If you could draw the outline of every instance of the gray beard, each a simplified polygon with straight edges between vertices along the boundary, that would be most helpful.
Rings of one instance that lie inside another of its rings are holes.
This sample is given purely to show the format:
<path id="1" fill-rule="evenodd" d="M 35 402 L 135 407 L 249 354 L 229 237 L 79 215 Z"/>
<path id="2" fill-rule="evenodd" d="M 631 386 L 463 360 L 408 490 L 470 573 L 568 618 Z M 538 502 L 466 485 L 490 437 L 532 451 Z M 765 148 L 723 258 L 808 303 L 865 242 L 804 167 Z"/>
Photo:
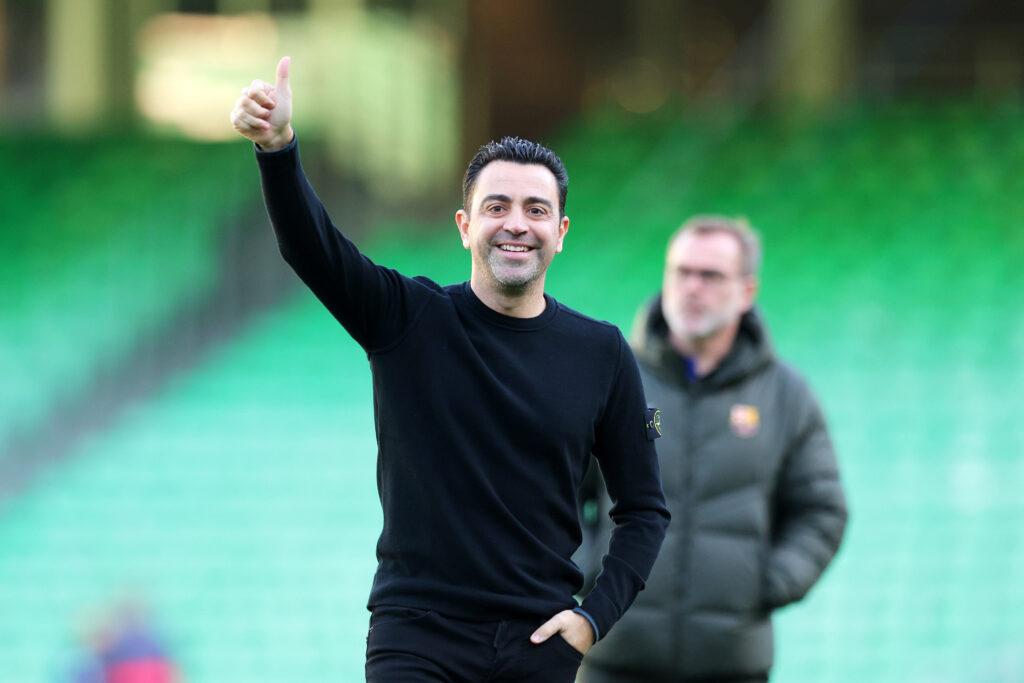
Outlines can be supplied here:
<path id="1" fill-rule="evenodd" d="M 672 319 L 666 317 L 666 321 L 671 331 L 676 337 L 686 340 L 691 344 L 698 345 L 703 341 L 712 337 L 730 324 L 733 319 L 731 313 L 722 313 L 718 315 L 713 315 L 702 320 L 702 329 L 696 330 L 684 323 L 681 317 Z"/>
<path id="2" fill-rule="evenodd" d="M 503 275 L 503 271 L 510 270 L 504 268 L 496 262 L 500 257 L 495 255 L 488 258 L 488 269 L 493 279 L 503 291 L 510 293 L 522 292 L 540 277 L 540 268 L 536 262 L 525 268 L 515 270 L 513 274 Z"/>

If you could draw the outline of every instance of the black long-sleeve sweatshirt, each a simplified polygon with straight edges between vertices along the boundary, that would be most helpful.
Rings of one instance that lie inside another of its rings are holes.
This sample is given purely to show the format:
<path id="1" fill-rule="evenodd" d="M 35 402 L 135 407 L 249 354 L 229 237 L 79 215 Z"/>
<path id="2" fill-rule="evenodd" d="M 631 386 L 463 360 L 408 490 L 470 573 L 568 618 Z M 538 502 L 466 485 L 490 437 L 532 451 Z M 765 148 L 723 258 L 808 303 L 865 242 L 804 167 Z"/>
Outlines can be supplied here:
<path id="1" fill-rule="evenodd" d="M 592 452 L 599 460 L 614 507 L 611 514 L 617 525 L 599 582 L 581 606 L 602 637 L 632 602 L 649 574 L 669 522 L 655 452 L 646 424 L 646 405 L 636 362 L 617 327 L 578 314 L 546 295 L 546 308 L 539 317 L 524 319 L 505 316 L 483 305 L 466 282 L 443 287 L 424 277 L 410 278 L 373 263 L 336 229 L 303 173 L 295 141 L 283 150 L 257 153 L 265 200 L 283 257 L 366 352 L 371 365 L 378 454 L 378 488 L 385 523 L 377 546 L 378 567 L 368 603 L 431 609 L 448 616 L 467 619 L 546 618 L 575 606 L 583 575 L 570 558 L 582 540 L 575 496 Z"/>

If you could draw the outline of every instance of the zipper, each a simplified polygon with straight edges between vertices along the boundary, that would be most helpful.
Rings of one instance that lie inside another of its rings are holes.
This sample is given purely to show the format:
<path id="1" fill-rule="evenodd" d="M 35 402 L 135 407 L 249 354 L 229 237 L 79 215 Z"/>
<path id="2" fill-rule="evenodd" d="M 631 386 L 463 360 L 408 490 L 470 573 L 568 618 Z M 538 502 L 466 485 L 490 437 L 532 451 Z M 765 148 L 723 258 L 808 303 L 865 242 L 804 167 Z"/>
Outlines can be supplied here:
<path id="1" fill-rule="evenodd" d="M 689 583 L 690 563 L 694 534 L 694 501 L 693 497 L 694 479 L 692 452 L 693 431 L 692 427 L 695 410 L 695 388 L 689 387 L 675 388 L 683 398 L 683 413 L 685 420 L 684 440 L 679 455 L 682 479 L 682 510 L 684 518 L 684 531 L 680 548 L 679 566 L 681 571 L 677 572 L 676 597 L 677 607 L 674 611 L 675 642 L 682 645 L 675 649 L 676 669 L 682 671 L 689 670 L 689 663 L 685 657 L 686 645 L 683 641 L 684 635 L 684 615 L 687 610 L 685 602 L 688 598 L 686 587 Z"/>

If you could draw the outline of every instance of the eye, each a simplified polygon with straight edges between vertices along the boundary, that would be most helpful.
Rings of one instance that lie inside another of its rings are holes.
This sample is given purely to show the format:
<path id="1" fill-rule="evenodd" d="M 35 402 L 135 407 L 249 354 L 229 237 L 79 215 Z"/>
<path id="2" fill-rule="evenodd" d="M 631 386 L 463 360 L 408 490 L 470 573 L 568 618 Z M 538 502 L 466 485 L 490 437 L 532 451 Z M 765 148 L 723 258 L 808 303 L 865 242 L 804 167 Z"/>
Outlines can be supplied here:
<path id="1" fill-rule="evenodd" d="M 528 208 L 528 212 L 531 216 L 538 217 L 543 217 L 547 216 L 547 211 L 544 207 L 537 206 Z"/>
<path id="2" fill-rule="evenodd" d="M 493 204 L 485 207 L 485 211 L 490 214 L 498 214 L 504 211 L 504 206 L 500 204 Z"/>
<path id="3" fill-rule="evenodd" d="M 711 270 L 700 271 L 701 278 L 706 282 L 713 284 L 717 284 L 723 282 L 725 279 L 726 275 L 722 272 Z"/>
<path id="4" fill-rule="evenodd" d="M 727 275 L 720 271 L 709 269 L 694 269 L 683 266 L 676 268 L 676 272 L 680 280 L 686 280 L 693 275 L 701 282 L 708 285 L 718 285 L 722 283 L 727 279 Z"/>

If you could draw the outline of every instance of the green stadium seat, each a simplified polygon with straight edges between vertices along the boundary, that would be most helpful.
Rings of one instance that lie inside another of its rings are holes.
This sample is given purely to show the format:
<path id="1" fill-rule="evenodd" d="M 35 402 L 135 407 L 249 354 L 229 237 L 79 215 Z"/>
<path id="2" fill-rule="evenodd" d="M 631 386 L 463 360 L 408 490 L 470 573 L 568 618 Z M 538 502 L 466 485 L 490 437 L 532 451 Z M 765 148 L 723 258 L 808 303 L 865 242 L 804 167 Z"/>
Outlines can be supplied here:
<path id="1" fill-rule="evenodd" d="M 756 113 L 730 128 L 679 106 L 644 118 L 604 109 L 573 122 L 553 142 L 571 172 L 568 212 L 574 222 L 547 284 L 560 301 L 629 329 L 636 307 L 659 287 L 664 240 L 690 213 L 741 212 L 763 231 L 766 247 L 762 301 L 779 353 L 800 367 L 821 399 L 838 449 L 851 509 L 850 530 L 836 561 L 805 601 L 779 612 L 776 680 L 794 683 L 1017 681 L 1024 677 L 1024 526 L 1024 428 L 1019 417 L 1024 376 L 1024 321 L 1019 296 L 1024 289 L 1024 107 L 1019 103 L 906 102 L 855 106 L 835 117 L 800 121 Z M 0 615 L 0 667 L 13 680 L 40 680 L 62 660 L 76 618 L 128 584 L 144 587 L 180 655 L 189 680 L 356 680 L 361 676 L 368 590 L 379 520 L 369 376 L 363 353 L 307 293 L 253 321 L 244 332 L 88 444 L 0 515 Z M 467 278 L 469 265 L 449 222 L 377 229 L 368 251 L 380 262 L 446 283 Z M 36 303 L 67 301 L 68 320 L 78 304 L 63 288 L 12 308 L 20 333 L 2 338 L 3 347 L 33 347 Z M 188 283 L 213 278 L 199 225 L 188 248 Z M 162 317 L 145 306 L 164 286 L 148 282 L 137 300 L 124 300 L 148 326 Z M 93 347 L 111 347 L 124 337 L 80 331 Z M 145 268 L 119 270 L 130 279 L 162 267 L 158 249 Z M 24 188 L 45 186 L 47 175 L 38 168 L 25 175 Z M 4 242 L 32 254 L 28 235 L 4 235 Z M 0 395 L 0 401 L 28 406 L 28 389 Z M 170 172 L 189 155 L 175 151 L 160 162 Z M 190 198 L 197 215 L 218 195 Z M 67 163 L 86 164 L 89 154 L 72 149 Z M 112 156 L 107 170 L 116 171 L 125 157 Z M 44 408 L 53 395 L 49 387 L 37 399 Z M 20 281 L 0 268 L 2 283 Z M 179 296 L 197 294 L 179 281 Z M 179 228 L 168 220 L 156 233 Z M 417 234 L 415 251 L 403 236 Z"/>

